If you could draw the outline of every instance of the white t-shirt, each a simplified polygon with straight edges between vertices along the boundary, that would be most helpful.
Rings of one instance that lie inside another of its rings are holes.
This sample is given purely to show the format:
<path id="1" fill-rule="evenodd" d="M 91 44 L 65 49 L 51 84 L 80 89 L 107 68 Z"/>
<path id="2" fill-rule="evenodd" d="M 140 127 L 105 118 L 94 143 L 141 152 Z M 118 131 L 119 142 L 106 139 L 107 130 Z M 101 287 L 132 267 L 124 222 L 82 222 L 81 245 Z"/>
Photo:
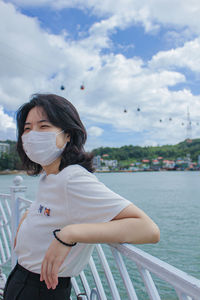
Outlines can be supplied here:
<path id="1" fill-rule="evenodd" d="M 71 165 L 65 168 L 57 174 L 49 174 L 51 175 L 42 174 L 40 178 L 36 200 L 31 205 L 26 218 L 23 222 L 18 233 L 15 251 L 18 257 L 19 264 L 31 271 L 40 274 L 42 261 L 49 246 L 54 239 L 53 230 L 62 228 L 70 224 L 91 223 L 100 223 L 110 221 L 126 207 L 132 203 L 111 190 L 98 180 L 96 176 L 79 165 Z M 68 277 L 77 276 L 84 268 L 87 264 L 95 246 L 94 244 L 77 243 L 77 245 L 73 246 L 60 268 L 58 276 Z"/>

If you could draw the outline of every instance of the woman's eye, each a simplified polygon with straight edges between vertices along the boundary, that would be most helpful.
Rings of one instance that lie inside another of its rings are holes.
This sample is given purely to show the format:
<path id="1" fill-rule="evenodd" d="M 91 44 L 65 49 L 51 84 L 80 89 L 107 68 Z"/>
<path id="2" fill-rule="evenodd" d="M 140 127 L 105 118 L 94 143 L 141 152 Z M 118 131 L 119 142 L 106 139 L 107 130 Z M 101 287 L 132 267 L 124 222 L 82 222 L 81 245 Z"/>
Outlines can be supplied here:
<path id="1" fill-rule="evenodd" d="M 29 128 L 24 128 L 24 131 L 31 129 Z"/>
<path id="2" fill-rule="evenodd" d="M 42 125 L 41 128 L 50 127 L 47 125 Z"/>

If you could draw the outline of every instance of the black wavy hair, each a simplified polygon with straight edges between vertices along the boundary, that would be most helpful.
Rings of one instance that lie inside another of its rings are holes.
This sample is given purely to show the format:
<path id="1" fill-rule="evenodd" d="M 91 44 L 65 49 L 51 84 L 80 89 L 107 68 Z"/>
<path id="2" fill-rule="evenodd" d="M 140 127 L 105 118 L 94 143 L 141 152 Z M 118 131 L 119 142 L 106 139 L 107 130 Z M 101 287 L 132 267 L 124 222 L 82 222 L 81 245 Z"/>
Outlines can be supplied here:
<path id="1" fill-rule="evenodd" d="M 78 113 L 75 107 L 68 100 L 63 97 L 53 94 L 35 94 L 31 97 L 30 101 L 22 105 L 16 112 L 17 128 L 18 137 L 17 138 L 17 150 L 21 159 L 23 166 L 29 175 L 38 175 L 43 170 L 41 165 L 30 160 L 24 151 L 21 137 L 24 131 L 24 125 L 28 114 L 31 109 L 35 107 L 42 107 L 46 114 L 50 122 L 55 126 L 60 128 L 70 135 L 70 142 L 68 142 L 61 155 L 61 160 L 59 168 L 59 171 L 70 165 L 76 164 L 80 165 L 92 173 L 96 170 L 93 166 L 93 160 L 94 154 L 91 152 L 85 152 L 84 147 L 87 137 L 86 129 L 81 121 Z"/>

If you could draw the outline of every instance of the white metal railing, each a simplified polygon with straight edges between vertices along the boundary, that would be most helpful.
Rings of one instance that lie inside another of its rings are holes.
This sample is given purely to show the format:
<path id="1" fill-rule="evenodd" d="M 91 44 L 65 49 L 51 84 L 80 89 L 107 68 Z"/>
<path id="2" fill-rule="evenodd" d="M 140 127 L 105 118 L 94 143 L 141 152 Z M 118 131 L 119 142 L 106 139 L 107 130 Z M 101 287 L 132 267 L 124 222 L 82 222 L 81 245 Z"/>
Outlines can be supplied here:
<path id="1" fill-rule="evenodd" d="M 12 236 L 10 227 L 11 213 L 10 204 L 9 206 L 10 195 L 4 194 L 0 194 L 0 237 L 1 235 L 0 242 L 0 265 L 3 265 L 7 263 L 10 259 L 11 255 L 10 246 L 11 240 L 11 236 Z"/>
<path id="2" fill-rule="evenodd" d="M 11 232 L 10 228 L 11 212 L 10 206 L 8 202 L 10 199 L 10 195 L 6 194 L 0 194 L 0 297 L 2 296 L 3 292 L 3 288 L 6 280 L 6 276 L 2 273 L 1 266 L 5 265 L 10 259 L 11 257 L 10 245 L 11 243 Z"/>
<path id="3" fill-rule="evenodd" d="M 160 300 L 161 298 L 152 278 L 151 273 L 152 273 L 172 286 L 176 293 L 179 300 L 200 300 L 200 280 L 199 280 L 176 268 L 145 252 L 130 244 L 108 244 L 106 247 L 111 250 L 112 257 L 118 270 L 124 285 L 123 289 L 126 294 L 126 298 L 121 298 L 109 264 L 101 245 L 98 244 L 94 247 L 103 270 L 100 275 L 97 269 L 98 262 L 95 264 L 94 255 L 92 255 L 87 266 L 90 272 L 86 275 L 86 270 L 82 271 L 79 276 L 71 278 L 72 285 L 74 294 L 76 299 L 95 300 L 107 300 L 107 296 L 102 278 L 103 275 L 109 289 L 109 298 L 116 300 L 139 300 L 136 291 L 125 264 L 123 257 L 126 257 L 131 264 L 137 267 L 138 273 L 141 277 L 143 281 L 150 300 Z M 6 194 L 0 194 L 0 297 L 2 294 L 2 290 L 6 280 L 5 276 L 1 271 L 1 267 L 5 266 L 10 261 L 13 268 L 17 260 L 13 248 L 14 238 L 21 215 L 26 208 L 31 204 L 31 201 L 23 197 L 27 187 L 21 185 L 23 178 L 17 175 L 14 180 L 14 186 L 12 186 L 10 195 Z M 90 282 L 93 277 L 92 288 Z M 74 299 L 72 294 L 71 300 Z"/>

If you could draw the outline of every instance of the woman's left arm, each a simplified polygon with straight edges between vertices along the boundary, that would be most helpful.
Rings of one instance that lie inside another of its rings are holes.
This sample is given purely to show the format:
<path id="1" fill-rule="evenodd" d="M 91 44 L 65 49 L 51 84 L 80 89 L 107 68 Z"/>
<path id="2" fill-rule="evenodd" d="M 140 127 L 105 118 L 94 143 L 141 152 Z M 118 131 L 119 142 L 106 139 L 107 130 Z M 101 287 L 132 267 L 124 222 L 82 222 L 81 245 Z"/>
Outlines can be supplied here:
<path id="1" fill-rule="evenodd" d="M 75 224 L 69 225 L 63 228 L 59 233 L 59 238 L 68 243 L 72 243 L 76 242 L 83 243 L 129 243 L 134 244 L 157 243 L 160 238 L 160 232 L 158 227 L 152 220 L 149 216 L 148 216 L 141 210 L 133 204 L 131 204 L 124 209 L 112 220 L 108 222 L 100 223 L 95 223 Z"/>
<path id="2" fill-rule="evenodd" d="M 133 244 L 156 243 L 160 240 L 160 232 L 158 226 L 154 223 L 150 217 L 146 215 L 143 211 L 133 204 L 131 204 L 124 209 L 114 218 L 111 221 L 102 223 L 91 223 L 73 224 L 65 226 L 57 235 L 63 241 L 70 244 L 75 242 L 84 243 L 129 243 Z M 71 247 L 66 247 L 56 240 L 54 239 L 49 248 L 42 263 L 41 276 L 41 280 L 45 280 L 48 288 L 55 288 L 57 284 L 57 276 L 59 268 L 70 251 Z"/>

